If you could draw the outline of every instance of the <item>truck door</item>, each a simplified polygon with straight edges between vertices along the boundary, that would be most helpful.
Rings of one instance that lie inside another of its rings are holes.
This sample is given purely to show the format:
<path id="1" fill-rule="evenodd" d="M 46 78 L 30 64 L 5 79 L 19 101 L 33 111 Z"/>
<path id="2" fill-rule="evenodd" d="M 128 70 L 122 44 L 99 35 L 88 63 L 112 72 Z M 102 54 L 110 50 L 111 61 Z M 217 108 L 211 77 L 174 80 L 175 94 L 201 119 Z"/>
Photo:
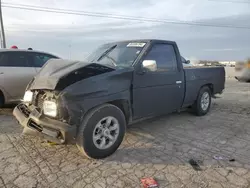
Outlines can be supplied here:
<path id="1" fill-rule="evenodd" d="M 178 68 L 178 61 L 180 61 L 179 52 L 175 44 L 169 43 L 162 43 L 156 42 L 152 44 L 150 49 L 148 49 L 142 60 L 135 68 L 141 69 L 143 60 L 152 60 L 156 61 L 157 69 L 153 71 L 148 71 L 144 72 L 136 70 L 134 74 L 133 87 L 133 111 L 134 119 L 140 118 L 153 115 L 152 116 L 169 113 L 174 111 L 180 108 L 182 104 L 184 96 L 184 72 L 182 66 Z"/>

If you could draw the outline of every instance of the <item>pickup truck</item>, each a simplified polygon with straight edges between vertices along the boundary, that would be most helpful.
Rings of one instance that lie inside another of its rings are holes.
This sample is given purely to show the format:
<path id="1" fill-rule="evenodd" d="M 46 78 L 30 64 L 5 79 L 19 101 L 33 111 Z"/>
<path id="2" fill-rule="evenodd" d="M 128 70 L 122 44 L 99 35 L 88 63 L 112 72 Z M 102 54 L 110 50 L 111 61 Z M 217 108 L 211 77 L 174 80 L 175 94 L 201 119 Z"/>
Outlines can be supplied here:
<path id="1" fill-rule="evenodd" d="M 199 116 L 203 116 L 209 112 L 212 97 L 223 92 L 225 81 L 225 72 L 224 67 L 196 68 L 198 67 L 183 68 L 183 63 L 176 43 L 171 41 L 159 40 L 133 40 L 111 43 L 102 45 L 96 50 L 84 61 L 72 61 L 57 59 L 50 60 L 28 85 L 24 97 L 23 102 L 14 109 L 13 113 L 17 120 L 24 128 L 23 133 L 35 135 L 59 144 L 75 144 L 87 157 L 97 159 L 104 158 L 112 154 L 117 150 L 123 139 L 127 125 L 143 119 L 170 113 L 186 108 L 191 108 L 194 113 Z"/>

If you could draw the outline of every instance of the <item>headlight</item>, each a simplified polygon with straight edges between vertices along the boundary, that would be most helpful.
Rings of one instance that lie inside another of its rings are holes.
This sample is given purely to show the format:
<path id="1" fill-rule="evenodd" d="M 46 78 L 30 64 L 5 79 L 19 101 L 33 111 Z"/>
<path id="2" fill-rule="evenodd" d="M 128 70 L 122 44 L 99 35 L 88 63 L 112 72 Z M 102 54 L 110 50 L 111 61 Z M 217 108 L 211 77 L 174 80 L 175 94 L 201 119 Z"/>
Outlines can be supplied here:
<path id="1" fill-rule="evenodd" d="M 56 102 L 52 101 L 44 101 L 43 106 L 43 112 L 44 114 L 52 117 L 56 117 L 57 115 L 57 106 Z"/>
<path id="2" fill-rule="evenodd" d="M 25 102 L 31 102 L 33 97 L 33 92 L 29 91 L 26 91 L 24 95 L 23 100 Z"/>

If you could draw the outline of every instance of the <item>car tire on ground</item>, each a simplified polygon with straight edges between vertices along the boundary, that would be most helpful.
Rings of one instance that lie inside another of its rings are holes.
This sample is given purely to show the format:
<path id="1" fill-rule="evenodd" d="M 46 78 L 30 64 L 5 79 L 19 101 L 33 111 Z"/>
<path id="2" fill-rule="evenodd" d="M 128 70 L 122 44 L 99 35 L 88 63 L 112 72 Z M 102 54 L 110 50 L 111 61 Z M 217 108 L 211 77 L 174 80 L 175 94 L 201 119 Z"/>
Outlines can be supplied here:
<path id="1" fill-rule="evenodd" d="M 87 113 L 79 128 L 77 139 L 77 146 L 81 152 L 82 152 L 89 158 L 99 159 L 104 158 L 111 155 L 117 150 L 121 143 L 124 137 L 126 129 L 126 122 L 125 117 L 121 109 L 113 105 L 109 104 L 105 104 L 91 110 L 91 111 Z"/>
<path id="2" fill-rule="evenodd" d="M 202 116 L 207 114 L 209 112 L 211 105 L 211 91 L 209 87 L 205 86 L 201 88 L 198 95 L 196 100 L 194 104 L 192 105 L 192 109 L 194 113 L 198 116 Z"/>

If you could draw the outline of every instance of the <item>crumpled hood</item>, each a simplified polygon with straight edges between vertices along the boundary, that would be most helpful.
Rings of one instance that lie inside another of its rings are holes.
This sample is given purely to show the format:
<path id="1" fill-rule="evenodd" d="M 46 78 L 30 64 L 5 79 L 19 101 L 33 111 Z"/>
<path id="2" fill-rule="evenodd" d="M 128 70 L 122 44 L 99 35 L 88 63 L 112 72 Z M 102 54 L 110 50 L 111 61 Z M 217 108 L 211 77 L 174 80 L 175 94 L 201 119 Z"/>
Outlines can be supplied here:
<path id="1" fill-rule="evenodd" d="M 105 69 L 102 69 L 102 71 L 99 71 L 100 67 L 106 67 L 107 72 L 116 69 L 110 67 L 98 64 L 91 63 L 85 62 L 68 60 L 58 59 L 51 59 L 46 63 L 40 71 L 34 78 L 33 82 L 30 84 L 28 89 L 32 90 L 39 89 L 45 89 L 54 90 L 58 84 L 61 79 L 64 78 L 64 83 L 66 78 L 70 75 L 70 76 L 67 80 L 69 86 L 69 83 L 73 84 L 72 83 L 88 77 L 97 75 L 103 73 L 105 73 Z M 91 74 L 90 72 L 95 72 Z"/>

